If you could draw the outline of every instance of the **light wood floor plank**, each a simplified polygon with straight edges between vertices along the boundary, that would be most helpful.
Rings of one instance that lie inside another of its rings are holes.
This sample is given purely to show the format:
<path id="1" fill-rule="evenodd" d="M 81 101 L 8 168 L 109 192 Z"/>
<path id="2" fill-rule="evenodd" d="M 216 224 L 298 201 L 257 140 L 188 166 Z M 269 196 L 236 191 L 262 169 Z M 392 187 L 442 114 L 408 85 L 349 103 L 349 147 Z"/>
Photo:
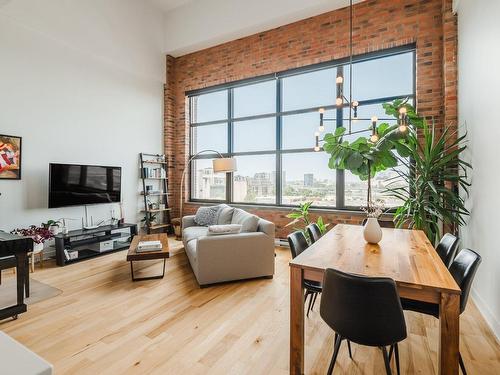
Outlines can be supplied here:
<path id="1" fill-rule="evenodd" d="M 45 269 L 38 269 L 32 277 L 62 290 L 63 294 L 30 306 L 27 313 L 21 315 L 17 321 L 5 321 L 0 324 L 1 329 L 52 363 L 58 374 L 277 374 L 288 374 L 289 296 L 289 249 L 277 248 L 275 279 L 264 279 L 224 284 L 202 289 L 198 288 L 185 255 L 181 252 L 167 260 L 167 273 L 163 280 L 145 281 L 134 283 L 130 280 L 129 265 L 125 260 L 126 252 L 117 253 L 61 268 L 48 261 Z M 500 374 L 500 346 L 472 302 L 461 318 L 461 349 L 469 374 Z M 436 374 L 438 324 L 436 319 L 409 312 L 406 315 L 409 337 L 400 346 L 402 374 Z M 306 323 L 306 374 L 325 374 L 333 349 L 333 334 L 319 316 L 319 298 Z M 347 345 L 343 343 L 334 374 L 384 374 L 383 359 L 378 349 L 353 345 L 353 361 L 348 357 Z M 158 264 L 150 262 L 141 266 L 141 272 L 149 273 L 158 271 Z M 12 273 L 4 271 L 3 277 L 12 277 Z"/>

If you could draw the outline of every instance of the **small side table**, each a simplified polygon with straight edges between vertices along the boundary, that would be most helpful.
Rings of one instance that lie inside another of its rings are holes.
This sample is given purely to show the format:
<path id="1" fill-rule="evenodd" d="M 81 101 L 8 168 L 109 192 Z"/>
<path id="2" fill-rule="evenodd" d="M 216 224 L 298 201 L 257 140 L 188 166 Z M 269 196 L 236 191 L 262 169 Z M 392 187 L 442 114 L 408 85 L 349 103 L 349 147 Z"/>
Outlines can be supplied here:
<path id="1" fill-rule="evenodd" d="M 156 279 L 160 279 L 164 277 L 166 264 L 166 258 L 169 258 L 169 252 L 168 237 L 166 233 L 159 233 L 161 234 L 137 235 L 132 240 L 129 250 L 127 254 L 127 259 L 130 263 L 131 269 L 131 276 L 133 281 L 147 280 Z M 137 279 L 134 275 L 133 261 L 157 260 L 163 260 L 163 270 L 161 275 L 138 278 Z M 137 252 L 137 247 L 140 241 L 157 241 L 159 240 L 162 244 L 162 249 L 159 251 Z"/>

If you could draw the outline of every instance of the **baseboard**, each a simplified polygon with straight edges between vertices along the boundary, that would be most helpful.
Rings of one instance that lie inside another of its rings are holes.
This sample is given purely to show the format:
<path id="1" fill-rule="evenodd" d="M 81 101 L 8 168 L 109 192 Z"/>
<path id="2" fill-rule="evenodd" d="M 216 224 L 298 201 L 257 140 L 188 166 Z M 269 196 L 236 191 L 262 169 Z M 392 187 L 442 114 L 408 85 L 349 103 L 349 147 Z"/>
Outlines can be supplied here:
<path id="1" fill-rule="evenodd" d="M 472 289 L 472 297 L 476 306 L 484 318 L 486 322 L 500 343 L 500 323 L 497 318 L 492 312 L 481 296 L 478 294 L 476 289 Z"/>

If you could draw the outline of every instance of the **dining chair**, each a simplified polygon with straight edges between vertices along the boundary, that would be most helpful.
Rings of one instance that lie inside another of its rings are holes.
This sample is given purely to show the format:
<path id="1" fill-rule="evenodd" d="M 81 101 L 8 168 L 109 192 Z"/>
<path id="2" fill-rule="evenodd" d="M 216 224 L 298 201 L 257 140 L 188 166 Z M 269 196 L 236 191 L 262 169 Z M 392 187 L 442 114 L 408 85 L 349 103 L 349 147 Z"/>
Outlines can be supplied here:
<path id="1" fill-rule="evenodd" d="M 346 273 L 334 269 L 328 268 L 324 272 L 323 291 L 320 306 L 320 315 L 335 333 L 334 350 L 327 374 L 332 374 L 341 344 L 342 340 L 346 339 L 361 345 L 378 347 L 382 350 L 386 373 L 391 375 L 390 358 L 386 347 L 390 346 L 391 353 L 394 348 L 396 363 L 397 373 L 400 374 L 398 343 L 407 337 L 406 325 L 402 307 L 394 280 L 389 278 L 360 276 Z"/>
<path id="2" fill-rule="evenodd" d="M 459 239 L 455 236 L 447 232 L 442 238 L 436 248 L 436 251 L 447 268 L 449 268 L 456 254 L 459 242 Z"/>
<path id="3" fill-rule="evenodd" d="M 311 244 L 317 241 L 322 235 L 319 227 L 316 223 L 312 223 L 307 226 L 306 227 L 307 233 L 308 233 Z"/>
<path id="4" fill-rule="evenodd" d="M 308 243 L 304 234 L 300 231 L 296 231 L 287 236 L 288 242 L 289 243 L 292 255 L 293 259 L 309 247 Z M 304 288 L 306 289 L 305 298 L 304 302 L 307 302 L 307 298 L 309 297 L 309 302 L 306 315 L 308 317 L 309 312 L 313 309 L 316 301 L 317 295 L 322 292 L 322 286 L 320 282 L 309 280 L 304 280 Z"/>
<path id="5" fill-rule="evenodd" d="M 462 249 L 450 265 L 449 270 L 451 274 L 457 283 L 461 290 L 460 305 L 460 314 L 464 312 L 468 300 L 469 294 L 475 274 L 482 259 L 481 256 L 472 250 L 468 249 Z M 404 310 L 408 310 L 432 316 L 439 319 L 439 305 L 431 303 L 409 300 L 401 297 L 401 302 Z M 459 352 L 459 362 L 463 375 L 467 374 L 461 354 Z"/>

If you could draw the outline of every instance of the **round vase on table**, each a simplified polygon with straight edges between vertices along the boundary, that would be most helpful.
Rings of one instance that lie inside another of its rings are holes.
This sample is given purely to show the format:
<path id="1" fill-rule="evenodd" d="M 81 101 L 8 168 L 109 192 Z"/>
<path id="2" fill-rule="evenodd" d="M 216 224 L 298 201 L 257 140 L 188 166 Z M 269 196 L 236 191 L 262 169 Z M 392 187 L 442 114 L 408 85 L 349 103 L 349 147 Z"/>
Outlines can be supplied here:
<path id="1" fill-rule="evenodd" d="M 376 218 L 367 218 L 367 220 L 364 226 L 363 232 L 364 238 L 367 242 L 372 244 L 376 244 L 380 242 L 382 238 L 382 231 L 378 221 Z"/>

